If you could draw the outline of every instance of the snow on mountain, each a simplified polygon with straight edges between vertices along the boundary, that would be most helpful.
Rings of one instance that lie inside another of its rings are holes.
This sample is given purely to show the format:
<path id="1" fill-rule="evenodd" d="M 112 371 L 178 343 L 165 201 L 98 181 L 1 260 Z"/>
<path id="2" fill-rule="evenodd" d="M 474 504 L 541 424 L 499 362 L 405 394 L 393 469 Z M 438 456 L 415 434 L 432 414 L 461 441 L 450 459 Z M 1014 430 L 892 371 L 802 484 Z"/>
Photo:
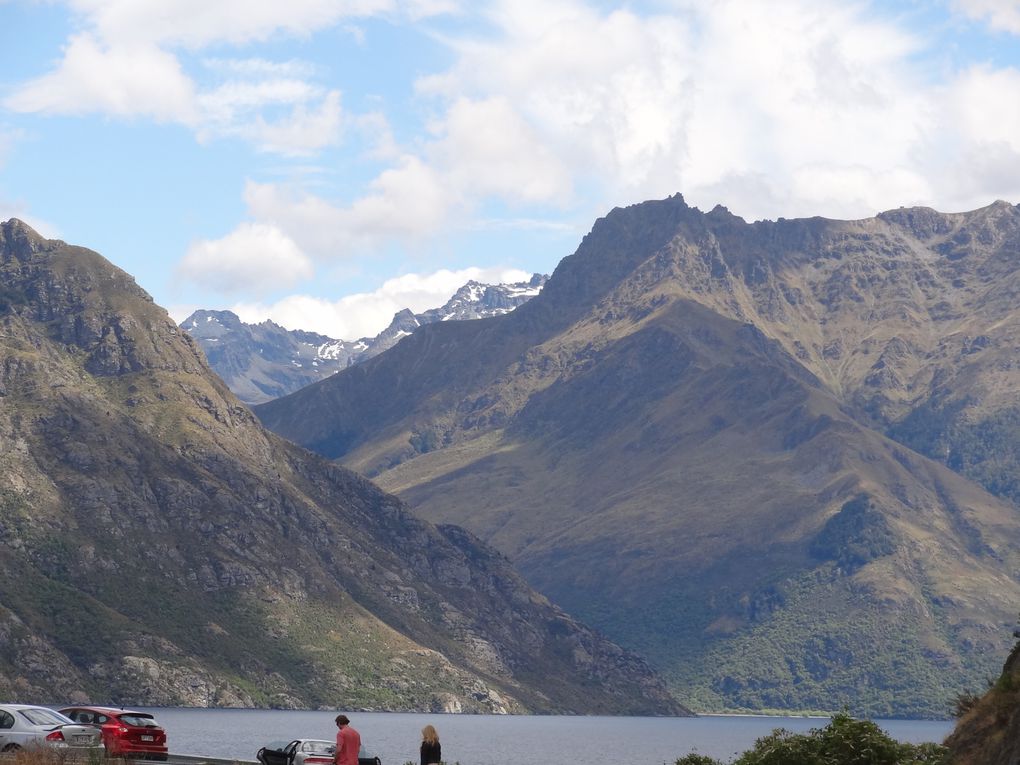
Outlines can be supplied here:
<path id="1" fill-rule="evenodd" d="M 246 324 L 230 311 L 198 310 L 179 325 L 200 344 L 213 368 L 239 398 L 250 404 L 261 403 L 287 394 L 383 352 L 423 325 L 439 321 L 479 319 L 508 313 L 540 292 L 548 277 L 536 273 L 528 282 L 490 285 L 472 281 L 464 285 L 441 307 L 416 314 L 407 309 L 398 312 L 388 327 L 374 337 L 349 341 L 301 330 L 288 330 L 269 320 L 256 324 Z"/>

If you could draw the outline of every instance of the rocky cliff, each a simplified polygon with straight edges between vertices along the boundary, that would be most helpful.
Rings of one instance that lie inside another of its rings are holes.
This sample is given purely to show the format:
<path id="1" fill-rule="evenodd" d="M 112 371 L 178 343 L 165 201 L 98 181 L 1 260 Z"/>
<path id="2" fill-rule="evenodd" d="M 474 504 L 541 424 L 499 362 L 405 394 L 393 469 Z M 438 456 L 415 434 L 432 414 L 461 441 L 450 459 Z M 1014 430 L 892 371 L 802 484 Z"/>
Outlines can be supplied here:
<path id="1" fill-rule="evenodd" d="M 954 765 L 1020 765 L 1020 643 L 1010 654 L 1001 673 L 984 695 L 974 703 L 959 720 L 954 731 L 945 742 L 950 750 L 950 762 Z"/>
<path id="2" fill-rule="evenodd" d="M 998 416 L 997 440 L 967 451 L 967 465 L 1000 472 L 1018 446 L 1008 413 L 1017 390 L 1014 284 L 1020 277 L 1020 209 L 1003 204 L 959 215 L 904 209 L 863 221 L 785 220 L 749 224 L 720 207 L 704 214 L 677 197 L 611 211 L 557 268 L 539 297 L 505 317 L 472 324 L 427 326 L 381 357 L 256 410 L 263 422 L 285 436 L 369 474 L 429 518 L 465 525 L 508 554 L 536 587 L 627 645 L 641 650 L 704 709 L 849 709 L 858 714 L 944 716 L 955 693 L 995 670 L 1020 592 L 1020 516 L 1010 494 L 958 467 L 956 433 Z M 913 426 L 933 410 L 938 426 Z"/>
<path id="3" fill-rule="evenodd" d="M 211 371 L 196 343 L 124 273 L 90 250 L 43 239 L 20 221 L 0 224 L 0 697 L 22 701 L 87 700 L 128 704 L 314 707 L 447 711 L 677 714 L 685 712 L 639 659 L 577 622 L 526 585 L 507 560 L 461 528 L 423 523 L 399 501 L 362 478 L 269 434 Z"/>

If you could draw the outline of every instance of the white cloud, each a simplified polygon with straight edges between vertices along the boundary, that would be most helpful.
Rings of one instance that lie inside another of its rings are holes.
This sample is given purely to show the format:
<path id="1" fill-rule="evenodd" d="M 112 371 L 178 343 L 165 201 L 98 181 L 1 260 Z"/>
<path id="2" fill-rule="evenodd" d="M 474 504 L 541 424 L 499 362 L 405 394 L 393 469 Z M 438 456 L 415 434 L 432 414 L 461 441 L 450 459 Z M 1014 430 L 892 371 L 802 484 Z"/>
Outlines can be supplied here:
<path id="1" fill-rule="evenodd" d="M 272 304 L 238 303 L 229 308 L 245 322 L 254 323 L 269 319 L 287 328 L 314 331 L 338 339 L 352 340 L 375 335 L 387 326 L 395 313 L 405 308 L 418 312 L 443 305 L 456 290 L 471 280 L 487 283 L 502 283 L 526 281 L 532 275 L 518 269 L 472 267 L 459 270 L 442 270 L 427 274 L 407 274 L 388 280 L 373 292 L 353 294 L 336 301 L 302 295 L 290 296 Z"/>
<path id="2" fill-rule="evenodd" d="M 366 194 L 347 205 L 340 205 L 304 191 L 277 184 L 247 182 L 244 195 L 250 215 L 257 220 L 271 222 L 290 232 L 305 249 L 322 257 L 340 257 L 393 239 L 412 241 L 433 235 L 447 222 L 451 211 L 450 189 L 444 187 L 442 177 L 417 157 L 405 154 L 396 166 L 383 171 L 371 184 Z"/>
<path id="3" fill-rule="evenodd" d="M 197 49 L 220 43 L 239 45 L 267 39 L 274 34 L 306 35 L 349 19 L 382 15 L 414 19 L 450 11 L 451 3 L 422 0 L 291 0 L 285 4 L 270 0 L 175 0 L 66 0 L 79 13 L 84 31 L 68 39 L 63 57 L 51 72 L 16 86 L 3 104 L 16 112 L 52 114 L 106 114 L 121 118 L 148 117 L 161 122 L 176 122 L 193 128 L 201 141 L 231 136 L 249 141 L 262 151 L 295 156 L 310 155 L 339 142 L 341 122 L 340 91 L 312 85 L 311 81 L 319 72 L 310 63 L 295 60 L 276 62 L 260 58 L 210 58 L 203 61 L 206 71 L 226 80 L 209 87 L 185 73 L 173 48 L 182 46 Z M 287 105 L 289 112 L 282 114 L 272 108 Z"/>
<path id="4" fill-rule="evenodd" d="M 183 72 L 175 56 L 150 45 L 135 43 L 104 45 L 90 34 L 84 33 L 71 38 L 64 51 L 64 58 L 53 72 L 18 86 L 4 101 L 5 106 L 15 111 L 54 114 L 78 114 L 101 112 L 121 117 L 147 116 L 159 121 L 174 121 L 189 124 L 196 122 L 197 114 L 193 83 Z"/>
<path id="5" fill-rule="evenodd" d="M 19 112 L 53 114 L 104 113 L 124 118 L 143 117 L 183 124 L 194 129 L 201 142 L 227 137 L 241 138 L 262 151 L 288 156 L 308 156 L 340 141 L 342 117 L 339 91 L 329 91 L 300 78 L 310 67 L 294 61 L 276 63 L 259 59 L 216 59 L 205 62 L 209 70 L 230 75 L 228 80 L 202 90 L 184 73 L 176 56 L 150 44 L 105 45 L 86 32 L 70 40 L 60 65 L 53 72 L 20 85 L 4 102 L 7 107 Z M 285 109 L 283 115 L 269 113 Z"/>
<path id="6" fill-rule="evenodd" d="M 643 16 L 627 9 L 603 13 L 591 6 L 570 0 L 507 0 L 492 5 L 490 15 L 498 35 L 452 41 L 458 60 L 448 71 L 419 80 L 419 93 L 446 99 L 445 138 L 433 162 L 459 180 L 464 167 L 464 192 L 551 201 L 572 185 L 603 204 L 661 197 L 679 190 L 702 207 L 724 202 L 750 217 L 823 213 L 858 216 L 886 204 L 930 200 L 931 187 L 914 156 L 925 141 L 936 101 L 913 75 L 908 61 L 921 43 L 892 24 L 864 17 L 864 7 L 825 0 L 779 0 L 767 4 L 745 0 L 674 4 L 671 15 Z M 553 156 L 563 169 L 554 182 L 530 187 L 514 177 L 506 157 L 515 158 L 535 184 L 540 184 Z M 820 209 L 812 189 L 825 178 L 827 207 Z M 476 172 L 487 164 L 490 174 Z"/>
<path id="7" fill-rule="evenodd" d="M 494 196 L 513 201 L 565 203 L 571 194 L 571 176 L 568 170 L 542 138 L 503 97 L 480 100 L 458 99 L 449 109 L 441 126 L 435 128 L 444 134 L 431 152 L 434 160 L 450 183 L 472 196 Z"/>
<path id="8" fill-rule="evenodd" d="M 240 77 L 264 77 L 306 79 L 312 78 L 316 73 L 316 67 L 308 61 L 292 60 L 279 62 L 260 58 L 206 58 L 202 63 L 209 70 Z"/>
<path id="9" fill-rule="evenodd" d="M 310 108 L 303 104 L 297 104 L 286 118 L 274 121 L 267 120 L 261 114 L 256 116 L 251 136 L 254 144 L 262 151 L 288 156 L 308 156 L 340 141 L 342 124 L 342 114 L 339 91 L 330 91 L 321 101 L 319 105 Z"/>
<path id="10" fill-rule="evenodd" d="M 401 152 L 394 136 L 392 127 L 385 114 L 377 111 L 360 115 L 354 120 L 355 124 L 363 138 L 370 147 L 366 153 L 369 158 L 381 161 L 392 161 L 399 158 Z"/>
<path id="11" fill-rule="evenodd" d="M 254 145 L 258 150 L 285 156 L 309 156 L 340 141 L 343 119 L 340 92 L 335 90 L 323 93 L 321 89 L 301 80 L 273 77 L 268 79 L 251 81 L 231 80 L 199 96 L 198 101 L 203 117 L 197 137 L 204 142 L 227 136 L 240 137 Z M 281 117 L 267 118 L 265 112 L 275 107 L 289 107 L 289 111 Z"/>
<path id="12" fill-rule="evenodd" d="M 998 198 L 1015 200 L 1020 197 L 1020 70 L 1012 69 L 995 70 L 983 65 L 966 69 L 944 89 L 944 112 L 939 130 L 938 158 L 942 164 L 941 182 L 952 209 L 970 209 Z"/>
<path id="13" fill-rule="evenodd" d="M 319 89 L 302 80 L 273 77 L 269 79 L 254 81 L 232 80 L 201 94 L 197 100 L 206 118 L 215 122 L 232 123 L 236 121 L 238 113 L 271 105 L 292 105 L 306 102 L 319 94 Z"/>
<path id="14" fill-rule="evenodd" d="M 1020 0 L 956 0 L 954 4 L 957 8 L 973 19 L 984 21 L 994 30 L 1003 31 L 1020 35 Z"/>
<path id="15" fill-rule="evenodd" d="M 285 3 L 274 0 L 173 0 L 70 0 L 70 5 L 85 16 L 104 38 L 111 41 L 140 40 L 155 44 L 168 44 L 199 48 L 215 43 L 240 44 L 264 40 L 278 32 L 302 36 L 333 25 L 342 19 L 393 12 L 397 4 L 391 0 L 289 0 Z"/>
<path id="16" fill-rule="evenodd" d="M 312 276 L 313 272 L 311 261 L 287 235 L 275 227 L 259 223 L 244 223 L 222 239 L 201 241 L 193 244 L 178 266 L 178 272 L 185 279 L 229 294 L 249 291 L 263 293 L 292 286 Z"/>
<path id="17" fill-rule="evenodd" d="M 951 120 L 949 124 L 961 133 L 963 139 L 969 143 L 986 144 L 1002 143 L 1020 151 L 1020 70 L 1012 69 L 993 70 L 985 66 L 975 66 L 961 73 L 952 84 L 951 97 Z"/>

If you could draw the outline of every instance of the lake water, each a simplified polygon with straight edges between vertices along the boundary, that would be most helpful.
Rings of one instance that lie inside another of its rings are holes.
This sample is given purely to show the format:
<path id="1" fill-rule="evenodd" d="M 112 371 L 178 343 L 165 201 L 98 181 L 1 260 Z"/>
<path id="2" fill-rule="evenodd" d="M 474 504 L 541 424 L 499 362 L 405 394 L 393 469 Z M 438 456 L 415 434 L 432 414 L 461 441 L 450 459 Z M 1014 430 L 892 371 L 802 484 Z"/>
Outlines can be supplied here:
<path id="1" fill-rule="evenodd" d="M 432 723 L 439 731 L 445 761 L 465 765 L 592 765 L 603 763 L 624 763 L 628 765 L 672 765 L 678 757 L 693 751 L 725 760 L 751 747 L 756 739 L 780 726 L 799 733 L 826 725 L 827 719 L 796 717 L 747 717 L 711 716 L 684 718 L 450 715 L 348 712 L 352 726 L 358 730 L 367 749 L 382 759 L 383 765 L 399 765 L 416 759 L 421 727 Z M 167 708 L 151 710 L 167 731 L 170 751 L 177 754 L 195 754 L 252 760 L 259 747 L 271 741 L 304 738 L 335 739 L 335 712 Z M 882 728 L 899 741 L 914 743 L 929 741 L 941 742 L 952 730 L 952 721 L 878 720 Z"/>

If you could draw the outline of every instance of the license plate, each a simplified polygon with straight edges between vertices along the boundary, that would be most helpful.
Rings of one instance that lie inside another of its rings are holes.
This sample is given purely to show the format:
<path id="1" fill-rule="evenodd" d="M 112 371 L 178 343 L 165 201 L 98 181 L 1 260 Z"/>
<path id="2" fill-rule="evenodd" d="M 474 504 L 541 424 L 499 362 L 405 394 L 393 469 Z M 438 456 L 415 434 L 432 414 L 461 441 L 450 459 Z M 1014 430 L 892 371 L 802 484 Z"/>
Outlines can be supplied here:
<path id="1" fill-rule="evenodd" d="M 154 741 L 154 736 L 150 735 L 141 735 L 140 738 L 141 740 L 146 742 L 150 742 Z"/>
<path id="2" fill-rule="evenodd" d="M 89 744 L 93 738 L 88 735 L 76 735 L 73 737 L 76 744 Z"/>

